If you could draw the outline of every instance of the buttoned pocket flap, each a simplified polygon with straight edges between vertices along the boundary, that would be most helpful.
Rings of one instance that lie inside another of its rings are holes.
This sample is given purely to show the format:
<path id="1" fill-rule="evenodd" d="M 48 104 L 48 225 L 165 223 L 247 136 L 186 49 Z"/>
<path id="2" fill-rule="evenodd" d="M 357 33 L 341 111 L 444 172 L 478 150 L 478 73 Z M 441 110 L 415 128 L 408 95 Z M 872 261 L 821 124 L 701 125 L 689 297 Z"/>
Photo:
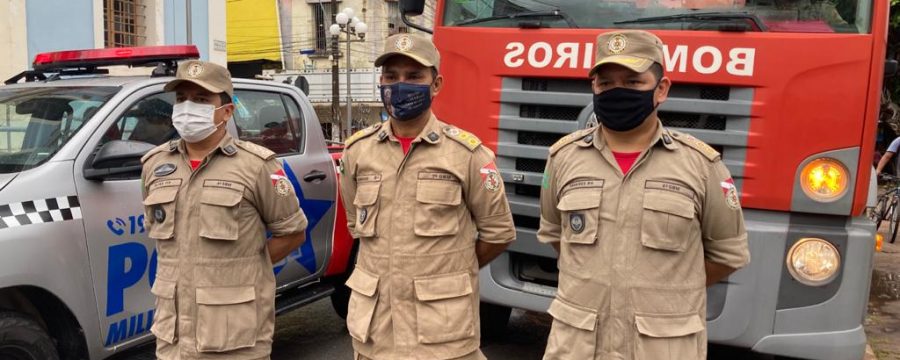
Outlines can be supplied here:
<path id="1" fill-rule="evenodd" d="M 450 205 L 460 205 L 462 190 L 460 184 L 454 181 L 438 180 L 424 180 L 420 179 L 417 183 L 416 198 L 418 202 L 429 204 Z"/>
<path id="2" fill-rule="evenodd" d="M 561 198 L 557 205 L 557 209 L 561 211 L 573 211 L 591 209 L 599 207 L 602 196 L 602 188 L 585 188 L 567 191 Z"/>
<path id="3" fill-rule="evenodd" d="M 473 291 L 471 284 L 471 277 L 467 272 L 461 274 L 423 279 L 418 279 L 414 280 L 415 291 L 417 299 L 421 301 L 430 301 L 460 297 L 471 294 Z"/>
<path id="4" fill-rule="evenodd" d="M 164 280 L 159 278 L 156 278 L 153 285 L 151 289 L 151 293 L 160 298 L 169 299 L 174 299 L 176 292 L 176 282 Z"/>
<path id="5" fill-rule="evenodd" d="M 256 297 L 255 286 L 240 286 L 238 287 L 208 287 L 196 289 L 196 298 L 198 304 L 207 305 L 226 305 L 239 304 L 254 301 Z"/>
<path id="6" fill-rule="evenodd" d="M 201 203 L 206 204 L 227 207 L 232 207 L 240 203 L 243 197 L 242 189 L 238 190 L 212 187 L 204 187 L 201 197 Z"/>
<path id="7" fill-rule="evenodd" d="M 597 319 L 597 314 L 593 312 L 578 308 L 568 304 L 558 299 L 554 299 L 549 308 L 548 313 L 556 319 L 570 326 L 584 330 L 591 331 L 595 330 Z"/>
<path id="8" fill-rule="evenodd" d="M 357 188 L 356 196 L 353 203 L 355 206 L 360 207 L 370 206 L 374 204 L 377 200 L 380 187 L 380 183 L 376 182 L 370 182 L 368 183 L 360 183 Z"/>
<path id="9" fill-rule="evenodd" d="M 180 186 L 163 186 L 150 190 L 146 198 L 144 199 L 143 204 L 148 206 L 161 204 L 170 203 L 174 201 L 177 195 Z"/>
<path id="10" fill-rule="evenodd" d="M 695 210 L 693 202 L 688 198 L 678 194 L 670 194 L 659 192 L 649 192 L 644 195 L 643 208 L 649 210 L 661 212 L 674 215 L 688 219 L 694 219 Z"/>
<path id="11" fill-rule="evenodd" d="M 704 324 L 699 315 L 695 314 L 670 316 L 664 315 L 635 315 L 635 321 L 638 332 L 649 337 L 662 338 L 680 337 L 696 333 L 704 330 Z"/>
<path id="12" fill-rule="evenodd" d="M 374 296 L 377 291 L 379 278 L 364 271 L 356 267 L 346 283 L 347 287 L 362 295 L 369 297 Z"/>

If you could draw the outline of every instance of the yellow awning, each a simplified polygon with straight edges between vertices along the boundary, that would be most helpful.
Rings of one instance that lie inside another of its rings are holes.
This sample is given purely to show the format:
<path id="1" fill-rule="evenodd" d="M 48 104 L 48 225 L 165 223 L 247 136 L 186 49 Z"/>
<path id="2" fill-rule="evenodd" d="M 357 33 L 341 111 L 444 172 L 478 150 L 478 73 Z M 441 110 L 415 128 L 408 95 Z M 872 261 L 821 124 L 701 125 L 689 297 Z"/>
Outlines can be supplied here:
<path id="1" fill-rule="evenodd" d="M 278 17 L 277 0 L 228 0 L 226 9 L 228 49 L 228 62 L 238 62 L 260 60 L 268 60 L 281 62 L 281 43 Z"/>

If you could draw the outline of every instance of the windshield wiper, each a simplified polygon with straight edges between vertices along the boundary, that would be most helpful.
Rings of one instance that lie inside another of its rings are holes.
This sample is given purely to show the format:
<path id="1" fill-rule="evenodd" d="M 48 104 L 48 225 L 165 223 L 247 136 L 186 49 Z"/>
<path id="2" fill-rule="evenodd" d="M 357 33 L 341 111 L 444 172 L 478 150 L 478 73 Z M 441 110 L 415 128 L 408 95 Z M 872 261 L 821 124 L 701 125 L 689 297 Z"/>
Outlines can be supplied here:
<path id="1" fill-rule="evenodd" d="M 511 20 L 524 18 L 547 17 L 558 17 L 563 19 L 567 23 L 570 28 L 578 28 L 577 24 L 567 15 L 559 9 L 552 9 L 554 10 L 524 12 L 480 18 L 472 19 L 453 24 L 456 26 L 468 25 L 499 20 Z"/>
<path id="2" fill-rule="evenodd" d="M 704 12 L 700 13 L 689 13 L 670 15 L 666 16 L 648 17 L 641 18 L 623 21 L 614 22 L 615 25 L 649 23 L 660 23 L 682 21 L 706 21 L 717 22 L 733 20 L 749 20 L 755 25 L 758 30 L 763 32 L 768 31 L 766 26 L 755 14 L 745 13 L 711 12 Z M 725 30 L 740 30 L 738 29 L 722 29 Z"/>

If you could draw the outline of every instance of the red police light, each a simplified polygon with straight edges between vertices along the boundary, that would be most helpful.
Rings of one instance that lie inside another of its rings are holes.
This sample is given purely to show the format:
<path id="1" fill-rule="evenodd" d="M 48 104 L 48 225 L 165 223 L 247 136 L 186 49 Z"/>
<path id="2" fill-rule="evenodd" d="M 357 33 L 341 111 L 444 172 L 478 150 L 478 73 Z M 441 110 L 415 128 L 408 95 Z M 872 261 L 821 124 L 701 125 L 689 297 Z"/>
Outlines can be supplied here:
<path id="1" fill-rule="evenodd" d="M 199 58 L 199 52 L 195 45 L 178 45 L 174 46 L 154 46 L 119 48 L 94 49 L 76 50 L 42 53 L 38 54 L 34 59 L 33 66 L 35 70 L 45 70 L 92 67 L 119 65 L 128 65 L 132 66 L 163 61 L 174 61 Z"/>

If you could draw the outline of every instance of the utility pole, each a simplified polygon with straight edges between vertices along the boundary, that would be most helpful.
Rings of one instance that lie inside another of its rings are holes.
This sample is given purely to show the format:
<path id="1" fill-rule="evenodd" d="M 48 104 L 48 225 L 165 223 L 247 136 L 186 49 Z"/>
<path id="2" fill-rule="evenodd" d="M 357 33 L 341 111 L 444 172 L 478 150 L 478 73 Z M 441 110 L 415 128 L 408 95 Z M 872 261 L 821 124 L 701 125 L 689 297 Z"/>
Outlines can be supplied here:
<path id="1" fill-rule="evenodd" d="M 191 16 L 192 18 L 191 7 L 191 0 L 185 0 L 186 7 L 185 11 L 186 23 L 186 44 L 192 44 L 192 21 Z"/>
<path id="2" fill-rule="evenodd" d="M 343 134 L 343 128 L 339 113 L 340 113 L 339 94 L 339 71 L 338 58 L 340 54 L 338 46 L 338 38 L 334 36 L 331 36 L 332 62 L 332 141 L 340 141 Z M 330 0 L 331 7 L 332 19 L 332 24 L 335 24 L 335 18 L 338 12 L 337 0 Z"/>

